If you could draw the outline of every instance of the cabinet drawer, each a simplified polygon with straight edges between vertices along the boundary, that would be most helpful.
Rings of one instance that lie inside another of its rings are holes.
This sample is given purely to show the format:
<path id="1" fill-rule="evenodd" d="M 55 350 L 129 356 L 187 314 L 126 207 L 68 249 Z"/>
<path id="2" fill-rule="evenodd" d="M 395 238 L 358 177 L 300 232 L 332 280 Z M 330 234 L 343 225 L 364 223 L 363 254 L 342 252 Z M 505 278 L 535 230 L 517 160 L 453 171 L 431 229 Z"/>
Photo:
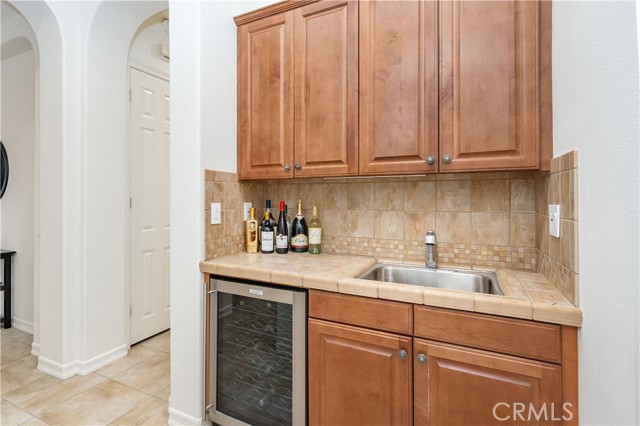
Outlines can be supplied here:
<path id="1" fill-rule="evenodd" d="M 457 312 L 436 308 L 415 306 L 415 336 L 508 354 L 555 363 L 561 363 L 561 327 L 556 325 L 538 323 L 530 321 L 511 319 L 482 314 Z"/>
<path id="2" fill-rule="evenodd" d="M 309 316 L 311 317 L 386 331 L 409 335 L 413 333 L 413 312 L 411 304 L 352 296 L 327 292 L 311 290 L 309 294 Z"/>

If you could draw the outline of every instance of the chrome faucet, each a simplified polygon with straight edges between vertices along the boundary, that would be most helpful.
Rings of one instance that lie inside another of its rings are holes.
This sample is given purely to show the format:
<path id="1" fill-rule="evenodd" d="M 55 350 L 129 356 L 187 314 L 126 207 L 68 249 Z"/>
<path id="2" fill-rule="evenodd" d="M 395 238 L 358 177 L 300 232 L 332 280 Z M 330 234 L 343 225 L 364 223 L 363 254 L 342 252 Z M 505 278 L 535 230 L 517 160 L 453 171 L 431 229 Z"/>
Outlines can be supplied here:
<path id="1" fill-rule="evenodd" d="M 425 237 L 426 255 L 426 267 L 429 269 L 436 269 L 436 235 L 434 230 L 428 230 Z"/>

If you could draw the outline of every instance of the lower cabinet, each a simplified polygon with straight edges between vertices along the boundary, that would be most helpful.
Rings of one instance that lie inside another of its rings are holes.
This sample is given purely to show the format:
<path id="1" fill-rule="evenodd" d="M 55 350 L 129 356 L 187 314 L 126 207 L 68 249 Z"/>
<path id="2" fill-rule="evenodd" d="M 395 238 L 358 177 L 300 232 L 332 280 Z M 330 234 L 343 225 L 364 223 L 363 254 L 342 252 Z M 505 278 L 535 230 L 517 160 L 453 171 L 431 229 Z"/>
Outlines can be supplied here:
<path id="1" fill-rule="evenodd" d="M 412 423 L 412 339 L 408 337 L 330 322 L 310 319 L 308 331 L 309 383 L 309 425 L 367 425 L 408 425 Z"/>
<path id="2" fill-rule="evenodd" d="M 451 345 L 415 339 L 414 344 L 414 425 L 494 425 L 498 424 L 513 425 L 556 424 L 562 415 L 561 388 L 561 370 L 559 366 L 536 361 Z"/>
<path id="3" fill-rule="evenodd" d="M 577 425 L 577 335 L 576 328 L 508 318 L 323 292 L 313 291 L 309 292 L 308 352 L 309 424 L 330 426 L 377 425 L 455 426 L 506 425 Z M 398 334 L 393 327 L 393 316 L 404 324 Z M 403 308 L 412 308 L 413 315 L 403 315 Z M 394 311 L 394 316 L 384 315 Z"/>

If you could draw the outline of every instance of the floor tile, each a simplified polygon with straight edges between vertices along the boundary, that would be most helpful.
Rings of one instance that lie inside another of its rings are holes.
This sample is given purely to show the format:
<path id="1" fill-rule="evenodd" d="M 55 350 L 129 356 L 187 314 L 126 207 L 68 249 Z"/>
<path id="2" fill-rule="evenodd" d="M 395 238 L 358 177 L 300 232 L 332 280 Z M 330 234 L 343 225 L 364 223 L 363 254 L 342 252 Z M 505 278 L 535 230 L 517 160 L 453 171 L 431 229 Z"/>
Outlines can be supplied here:
<path id="1" fill-rule="evenodd" d="M 139 344 L 146 347 L 159 352 L 170 353 L 170 331 L 166 331 L 162 333 L 141 342 Z"/>
<path id="2" fill-rule="evenodd" d="M 0 406 L 0 424 L 4 426 L 13 425 L 18 425 L 32 418 L 32 415 L 22 410 L 4 399 L 2 399 Z"/>
<path id="3" fill-rule="evenodd" d="M 141 345 L 134 345 L 129 351 L 127 356 L 119 360 L 96 371 L 97 373 L 106 377 L 112 378 L 130 368 L 154 356 L 157 352 Z"/>
<path id="4" fill-rule="evenodd" d="M 3 364 L 0 368 L 0 388 L 3 395 L 17 387 L 34 381 L 41 377 L 47 375 L 37 369 L 37 358 L 33 356 L 28 356 L 7 364 Z"/>
<path id="5" fill-rule="evenodd" d="M 19 426 L 46 426 L 48 425 L 35 417 L 25 422 L 20 424 Z"/>
<path id="6" fill-rule="evenodd" d="M 17 339 L 19 341 L 30 346 L 30 348 L 33 342 L 33 335 L 26 335 L 28 336 Z"/>
<path id="7" fill-rule="evenodd" d="M 129 386 L 152 395 L 157 392 L 166 387 L 170 384 L 170 358 L 168 354 L 164 353 L 158 353 L 152 357 L 114 377 L 114 379 Z"/>
<path id="8" fill-rule="evenodd" d="M 2 352 L 0 356 L 0 364 L 4 365 L 25 357 L 29 356 L 31 352 L 31 346 L 23 343 L 17 340 L 10 338 L 5 341 L 2 346 Z"/>
<path id="9" fill-rule="evenodd" d="M 23 386 L 20 386 L 9 392 L 3 395 L 3 397 L 20 408 L 36 416 L 70 399 L 88 389 L 107 380 L 102 376 L 93 373 L 85 376 L 74 376 L 63 381 L 52 376 L 47 375 Z"/>
<path id="10" fill-rule="evenodd" d="M 159 399 L 154 397 L 150 397 L 145 401 L 122 416 L 110 423 L 110 425 L 121 425 L 125 426 L 144 425 L 166 425 L 168 422 L 168 403 Z"/>
<path id="11" fill-rule="evenodd" d="M 148 395 L 112 380 L 109 380 L 79 394 L 73 398 L 45 412 L 39 416 L 41 420 L 50 425 L 105 425 L 121 416 L 147 399 Z"/>
<path id="12" fill-rule="evenodd" d="M 168 386 L 155 393 L 154 396 L 160 399 L 168 402 L 169 400 L 171 388 L 171 386 Z"/>
<path id="13" fill-rule="evenodd" d="M 4 336 L 16 339 L 27 337 L 32 335 L 28 333 L 18 329 L 14 327 L 13 327 L 8 329 L 2 328 L 0 328 L 0 333 Z"/>

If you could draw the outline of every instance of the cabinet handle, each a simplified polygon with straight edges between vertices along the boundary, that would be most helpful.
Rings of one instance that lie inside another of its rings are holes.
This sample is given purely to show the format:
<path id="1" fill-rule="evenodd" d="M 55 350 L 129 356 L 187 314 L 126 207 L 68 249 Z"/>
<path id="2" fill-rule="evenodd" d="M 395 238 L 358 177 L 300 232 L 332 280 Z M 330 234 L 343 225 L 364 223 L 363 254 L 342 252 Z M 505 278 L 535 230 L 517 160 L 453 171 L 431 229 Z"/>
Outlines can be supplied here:
<path id="1" fill-rule="evenodd" d="M 289 164 L 285 164 L 284 166 L 284 170 L 288 172 L 289 170 L 290 172 L 290 166 Z"/>
<path id="2" fill-rule="evenodd" d="M 433 155 L 432 157 L 431 155 L 427 157 L 426 156 L 425 162 L 430 165 L 434 164 L 435 163 L 435 159 Z"/>
<path id="3" fill-rule="evenodd" d="M 422 354 L 419 354 L 417 357 L 418 362 L 421 363 L 426 363 L 427 359 L 426 355 Z"/>
<path id="4" fill-rule="evenodd" d="M 452 162 L 451 156 L 447 155 L 444 155 L 443 158 L 443 162 L 444 164 L 448 164 Z"/>
<path id="5" fill-rule="evenodd" d="M 402 360 L 406 360 L 408 356 L 407 352 L 404 350 L 400 350 L 398 354 L 399 354 L 399 358 Z"/>
<path id="6" fill-rule="evenodd" d="M 301 170 L 302 167 L 300 163 L 295 163 L 295 165 L 294 166 L 296 170 Z"/>

